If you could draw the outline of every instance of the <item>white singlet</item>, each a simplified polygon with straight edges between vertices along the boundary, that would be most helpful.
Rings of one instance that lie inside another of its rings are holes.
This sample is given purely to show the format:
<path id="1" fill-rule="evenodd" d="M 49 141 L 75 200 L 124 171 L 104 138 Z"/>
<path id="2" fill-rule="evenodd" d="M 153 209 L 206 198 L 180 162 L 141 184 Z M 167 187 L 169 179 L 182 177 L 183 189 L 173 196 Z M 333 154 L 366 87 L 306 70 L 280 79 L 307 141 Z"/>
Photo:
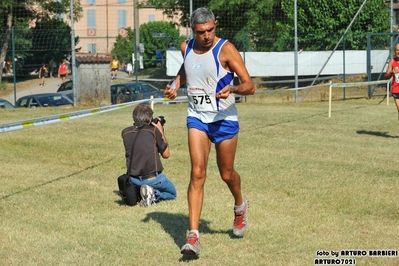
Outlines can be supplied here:
<path id="1" fill-rule="evenodd" d="M 235 97 L 231 93 L 227 99 L 220 99 L 216 98 L 216 94 L 226 86 L 233 83 L 234 73 L 228 71 L 222 67 L 219 58 L 219 54 L 223 45 L 227 40 L 223 39 L 219 39 L 215 46 L 207 52 L 203 54 L 196 54 L 193 50 L 195 39 L 190 39 L 187 45 L 184 56 L 184 67 L 187 79 L 186 82 L 189 102 L 188 105 L 188 116 L 195 117 L 206 123 L 222 120 L 228 120 L 237 121 L 237 110 L 235 104 Z"/>

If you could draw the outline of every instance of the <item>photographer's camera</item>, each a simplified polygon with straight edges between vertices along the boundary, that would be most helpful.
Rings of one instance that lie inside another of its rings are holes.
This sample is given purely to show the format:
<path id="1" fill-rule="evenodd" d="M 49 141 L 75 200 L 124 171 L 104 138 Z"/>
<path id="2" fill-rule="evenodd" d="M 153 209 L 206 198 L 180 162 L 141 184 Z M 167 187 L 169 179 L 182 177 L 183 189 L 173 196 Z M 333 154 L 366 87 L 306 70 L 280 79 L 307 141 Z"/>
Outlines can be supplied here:
<path id="1" fill-rule="evenodd" d="M 156 124 L 159 122 L 160 122 L 162 126 L 166 123 L 166 121 L 164 117 L 165 116 L 157 116 L 159 117 L 152 118 L 152 121 L 150 121 Z"/>

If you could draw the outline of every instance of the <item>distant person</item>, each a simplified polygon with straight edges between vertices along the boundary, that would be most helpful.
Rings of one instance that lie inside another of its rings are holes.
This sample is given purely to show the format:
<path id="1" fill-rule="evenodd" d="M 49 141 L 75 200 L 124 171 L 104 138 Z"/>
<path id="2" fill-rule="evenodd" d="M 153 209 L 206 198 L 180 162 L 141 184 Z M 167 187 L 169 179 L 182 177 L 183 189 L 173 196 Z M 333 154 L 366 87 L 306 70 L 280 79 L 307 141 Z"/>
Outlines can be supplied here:
<path id="1" fill-rule="evenodd" d="M 159 47 L 155 52 L 156 63 L 156 67 L 162 67 L 163 61 L 163 54 L 161 49 Z"/>
<path id="2" fill-rule="evenodd" d="M 48 74 L 48 70 L 45 63 L 42 63 L 42 65 L 39 70 L 39 78 L 41 79 L 41 83 L 39 85 L 42 87 L 46 86 L 45 85 L 45 78 Z"/>
<path id="3" fill-rule="evenodd" d="M 191 28 L 196 38 L 181 43 L 180 48 L 183 59 L 183 63 L 172 84 L 166 86 L 164 93 L 167 98 L 172 99 L 176 98 L 178 89 L 186 82 L 189 101 L 187 119 L 189 152 L 191 163 L 191 172 L 187 195 L 188 201 L 190 231 L 187 236 L 185 245 L 181 248 L 181 253 L 187 255 L 200 255 L 200 244 L 199 225 L 203 202 L 205 181 L 207 177 L 207 165 L 212 143 L 214 143 L 216 151 L 216 161 L 221 178 L 228 187 L 234 199 L 234 217 L 232 233 L 238 237 L 242 237 L 248 226 L 248 201 L 242 196 L 240 176 L 234 168 L 234 163 L 239 131 L 238 112 L 235 103 L 235 93 L 243 95 L 250 95 L 254 93 L 255 87 L 239 53 L 232 43 L 215 35 L 217 22 L 212 11 L 205 8 L 199 8 L 191 14 Z M 233 84 L 235 73 L 242 83 L 235 86 Z"/>
<path id="4" fill-rule="evenodd" d="M 131 63 L 128 63 L 126 69 L 127 70 L 129 75 L 133 72 L 133 67 Z"/>
<path id="5" fill-rule="evenodd" d="M 11 60 L 7 60 L 6 65 L 7 75 L 11 75 L 12 73 L 12 65 Z"/>
<path id="6" fill-rule="evenodd" d="M 391 93 L 393 98 L 398 112 L 398 121 L 399 119 L 399 43 L 395 45 L 395 56 L 389 61 L 387 69 L 385 75 L 384 74 L 385 79 L 389 79 L 392 78 L 391 85 Z"/>
<path id="7" fill-rule="evenodd" d="M 57 64 L 54 58 L 55 57 L 51 57 L 50 61 L 49 62 L 49 77 L 52 78 L 54 77 L 53 73 L 57 66 Z"/>
<path id="8" fill-rule="evenodd" d="M 177 49 L 173 43 L 169 43 L 168 51 L 169 50 L 177 50 Z"/>
<path id="9" fill-rule="evenodd" d="M 119 61 L 116 55 L 115 57 L 114 55 L 113 59 L 110 64 L 111 72 L 111 80 L 113 80 L 117 78 L 118 71 L 119 67 Z"/>
<path id="10" fill-rule="evenodd" d="M 59 67 L 58 72 L 58 77 L 61 78 L 61 84 L 63 84 L 65 82 L 67 74 L 68 68 L 66 62 L 66 61 L 64 58 L 63 60 Z"/>
<path id="11" fill-rule="evenodd" d="M 140 206 L 146 207 L 163 200 L 172 200 L 176 198 L 177 193 L 174 184 L 167 178 L 163 172 L 164 169 L 160 157 L 161 156 L 165 159 L 169 158 L 170 154 L 169 146 L 165 137 L 162 119 L 156 123 L 153 120 L 153 112 L 149 105 L 143 104 L 139 104 L 133 111 L 133 125 L 122 130 L 122 136 L 125 149 L 126 166 L 129 167 L 130 155 L 133 146 L 132 166 L 129 170 L 131 176 L 131 180 L 133 184 L 140 188 L 141 201 Z"/>

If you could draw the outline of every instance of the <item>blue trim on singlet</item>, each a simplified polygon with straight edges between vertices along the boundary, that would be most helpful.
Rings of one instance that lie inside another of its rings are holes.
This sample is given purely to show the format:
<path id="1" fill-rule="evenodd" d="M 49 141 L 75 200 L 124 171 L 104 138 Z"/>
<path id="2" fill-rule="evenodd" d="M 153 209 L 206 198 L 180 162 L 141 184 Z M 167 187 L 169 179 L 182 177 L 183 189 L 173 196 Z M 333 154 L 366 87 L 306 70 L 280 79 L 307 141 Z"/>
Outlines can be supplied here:
<path id="1" fill-rule="evenodd" d="M 227 40 L 224 39 L 220 39 L 216 45 L 212 48 L 212 51 L 214 59 L 216 66 L 217 74 L 215 75 L 219 76 L 219 68 L 220 66 L 218 58 L 219 53 L 221 49 L 221 47 Z"/>
<path id="2" fill-rule="evenodd" d="M 234 78 L 234 74 L 231 72 L 228 73 L 222 78 L 218 81 L 216 89 L 216 92 L 218 92 L 226 86 L 229 85 Z"/>
<path id="3" fill-rule="evenodd" d="M 195 39 L 192 39 L 188 41 L 185 52 L 184 57 L 184 61 L 190 51 L 194 48 L 193 47 Z"/>

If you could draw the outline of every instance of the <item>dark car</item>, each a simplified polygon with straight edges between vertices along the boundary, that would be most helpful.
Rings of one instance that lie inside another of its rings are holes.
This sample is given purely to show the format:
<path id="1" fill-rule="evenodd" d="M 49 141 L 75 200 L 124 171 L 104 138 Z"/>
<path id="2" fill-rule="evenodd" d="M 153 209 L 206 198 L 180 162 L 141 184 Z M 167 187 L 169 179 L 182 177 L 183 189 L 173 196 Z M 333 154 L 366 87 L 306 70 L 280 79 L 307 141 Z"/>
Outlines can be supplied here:
<path id="1" fill-rule="evenodd" d="M 133 81 L 131 82 L 123 83 L 111 85 L 110 91 L 111 95 L 111 103 L 114 104 L 122 103 L 145 99 L 150 99 L 152 95 L 154 98 L 163 98 L 164 96 L 163 91 L 146 82 L 140 81 L 137 82 Z"/>
<path id="2" fill-rule="evenodd" d="M 57 91 L 59 93 L 61 93 L 65 95 L 72 100 L 73 100 L 73 84 L 72 80 L 67 80 L 69 81 L 66 81 L 62 84 L 60 86 Z"/>
<path id="3" fill-rule="evenodd" d="M 15 106 L 8 101 L 4 99 L 0 99 L 0 109 L 13 108 L 15 108 Z"/>
<path id="4" fill-rule="evenodd" d="M 61 93 L 44 93 L 40 94 L 36 94 L 24 96 L 18 99 L 15 105 L 17 107 L 35 108 L 36 107 L 51 107 L 49 106 L 55 107 L 67 105 L 69 105 L 73 106 L 73 104 L 72 100 L 63 94 Z"/>

